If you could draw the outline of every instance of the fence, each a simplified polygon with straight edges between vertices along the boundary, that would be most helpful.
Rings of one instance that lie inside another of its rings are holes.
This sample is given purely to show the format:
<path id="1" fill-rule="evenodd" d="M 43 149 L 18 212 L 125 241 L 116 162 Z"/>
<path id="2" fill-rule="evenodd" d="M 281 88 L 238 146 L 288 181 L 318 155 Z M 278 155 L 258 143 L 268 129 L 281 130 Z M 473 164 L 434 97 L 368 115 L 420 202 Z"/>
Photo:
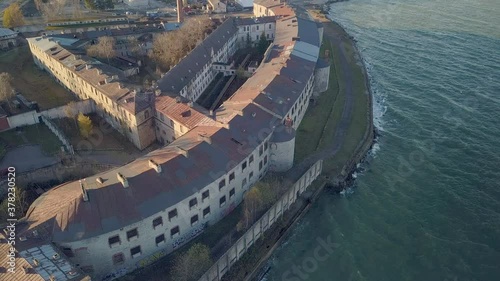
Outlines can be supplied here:
<path id="1" fill-rule="evenodd" d="M 66 148 L 68 153 L 74 155 L 74 150 L 71 144 L 62 131 L 49 119 L 42 115 L 41 114 L 41 119 L 46 126 L 56 135 Z"/>
<path id="2" fill-rule="evenodd" d="M 254 243 L 270 226 L 280 218 L 283 214 L 307 188 L 322 172 L 322 160 L 319 160 L 282 196 L 257 222 L 250 227 L 248 231 L 225 252 L 222 256 L 198 281 L 219 281 L 226 272 L 233 266 L 235 262 L 239 260 Z"/>

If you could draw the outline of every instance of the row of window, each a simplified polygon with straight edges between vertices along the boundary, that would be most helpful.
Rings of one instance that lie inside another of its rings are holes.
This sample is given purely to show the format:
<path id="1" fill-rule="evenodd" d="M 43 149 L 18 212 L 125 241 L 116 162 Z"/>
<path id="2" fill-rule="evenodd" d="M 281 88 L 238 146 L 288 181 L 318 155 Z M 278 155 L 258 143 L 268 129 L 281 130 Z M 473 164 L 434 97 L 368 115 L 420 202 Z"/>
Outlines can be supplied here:
<path id="1" fill-rule="evenodd" d="M 123 253 L 118 253 L 112 256 L 114 266 L 122 263 L 125 261 L 125 257 Z M 140 256 L 142 254 L 141 245 L 134 247 L 130 249 L 130 256 L 133 258 Z M 158 247 L 164 244 L 166 240 L 165 238 L 165 234 L 161 234 L 155 237 L 155 243 L 157 247 Z M 120 240 L 119 235 L 117 235 L 109 238 L 109 243 L 110 247 L 121 244 Z M 136 228 L 126 232 L 128 241 L 138 237 L 138 233 Z M 170 231 L 171 240 L 180 235 L 180 230 L 179 226 L 174 226 Z M 156 227 L 163 225 L 162 219 L 163 218 L 159 217 L 153 220 L 153 226 Z M 197 214 L 192 216 L 190 220 L 191 226 L 198 224 L 199 218 Z M 208 207 L 203 210 L 203 219 L 210 214 L 210 207 Z M 234 192 L 233 190 L 232 196 L 234 196 Z M 223 200 L 225 203 L 225 195 Z M 68 251 L 71 252 L 71 250 Z"/>

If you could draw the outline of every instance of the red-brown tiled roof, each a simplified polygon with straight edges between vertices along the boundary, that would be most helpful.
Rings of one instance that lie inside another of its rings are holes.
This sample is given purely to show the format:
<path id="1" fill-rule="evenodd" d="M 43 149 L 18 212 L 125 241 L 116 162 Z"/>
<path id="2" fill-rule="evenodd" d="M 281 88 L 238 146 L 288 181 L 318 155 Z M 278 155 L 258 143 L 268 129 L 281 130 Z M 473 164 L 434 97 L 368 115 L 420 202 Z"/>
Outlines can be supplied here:
<path id="1" fill-rule="evenodd" d="M 189 129 L 191 129 L 201 123 L 208 124 L 212 120 L 184 102 L 180 101 L 178 103 L 176 99 L 169 96 L 157 96 L 155 102 L 156 110 L 162 113 L 167 116 L 167 117 L 176 121 Z"/>

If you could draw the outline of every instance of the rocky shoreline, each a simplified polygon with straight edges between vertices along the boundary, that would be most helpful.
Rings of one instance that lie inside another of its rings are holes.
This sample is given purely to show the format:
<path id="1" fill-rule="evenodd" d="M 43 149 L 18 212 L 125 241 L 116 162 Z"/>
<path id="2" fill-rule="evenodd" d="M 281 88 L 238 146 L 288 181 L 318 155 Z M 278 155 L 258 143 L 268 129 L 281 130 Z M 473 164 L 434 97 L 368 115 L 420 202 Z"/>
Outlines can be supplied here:
<path id="1" fill-rule="evenodd" d="M 366 88 L 368 92 L 368 112 L 367 117 L 369 122 L 369 126 L 359 144 L 352 158 L 344 166 L 344 172 L 339 175 L 325 176 L 326 181 L 322 187 L 317 190 L 310 200 L 309 205 L 312 205 L 317 197 L 325 188 L 336 193 L 341 193 L 350 187 L 354 186 L 356 178 L 356 174 L 364 170 L 363 164 L 367 164 L 369 154 L 377 140 L 379 133 L 373 124 L 373 95 L 370 78 L 368 74 L 366 65 L 364 61 L 354 38 L 346 32 L 344 28 L 338 23 L 328 18 L 330 23 L 338 27 L 342 32 L 341 36 L 349 39 L 355 51 L 355 54 L 359 59 L 362 65 L 361 67 L 365 81 Z M 260 280 L 265 277 L 270 268 L 269 266 L 261 267 L 266 263 L 262 260 L 249 277 L 244 280 Z M 330 4 L 343 1 L 330 0 L 325 2 L 321 7 L 315 6 L 320 4 L 311 4 L 318 8 L 325 17 L 329 14 Z M 305 215 L 310 208 L 306 206 L 298 216 L 299 219 Z M 271 253 L 282 240 L 281 239 L 275 243 L 270 252 L 265 256 L 269 257 Z M 293 228 L 294 222 L 284 231 L 288 232 Z"/>

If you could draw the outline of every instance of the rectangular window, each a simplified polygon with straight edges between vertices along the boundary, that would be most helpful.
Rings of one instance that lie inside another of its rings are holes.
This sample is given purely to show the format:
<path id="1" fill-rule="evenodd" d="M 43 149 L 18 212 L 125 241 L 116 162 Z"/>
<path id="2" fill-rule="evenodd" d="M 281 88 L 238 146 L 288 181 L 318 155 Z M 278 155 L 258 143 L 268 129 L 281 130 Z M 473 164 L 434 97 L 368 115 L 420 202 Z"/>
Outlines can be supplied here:
<path id="1" fill-rule="evenodd" d="M 134 240 L 138 238 L 138 233 L 137 228 L 135 228 L 131 230 L 126 232 L 127 238 L 129 241 Z"/>
<path id="2" fill-rule="evenodd" d="M 230 182 L 235 179 L 235 175 L 233 171 L 229 176 L 229 182 Z"/>
<path id="3" fill-rule="evenodd" d="M 174 124 L 173 120 L 170 120 L 170 124 L 172 128 L 174 128 Z"/>
<path id="4" fill-rule="evenodd" d="M 254 154 L 250 155 L 249 160 L 249 164 L 251 164 L 254 160 L 254 156 L 252 155 Z"/>
<path id="5" fill-rule="evenodd" d="M 173 218 L 177 217 L 177 211 L 178 210 L 174 209 L 168 213 L 169 220 L 170 222 Z"/>
<path id="6" fill-rule="evenodd" d="M 225 179 L 222 179 L 219 183 L 219 190 L 225 186 Z"/>
<path id="7" fill-rule="evenodd" d="M 242 163 L 242 173 L 244 171 L 247 166 L 247 162 L 246 161 Z"/>
<path id="8" fill-rule="evenodd" d="M 259 148 L 259 156 L 262 156 L 263 152 L 263 148 L 262 144 Z"/>
<path id="9" fill-rule="evenodd" d="M 174 238 L 179 235 L 180 232 L 179 227 L 180 226 L 175 226 L 175 227 L 171 229 L 171 238 Z"/>
<path id="10" fill-rule="evenodd" d="M 210 214 L 210 207 L 208 207 L 204 209 L 203 212 L 203 218 L 204 218 Z"/>
<path id="11" fill-rule="evenodd" d="M 135 258 L 140 256 L 141 254 L 141 247 L 139 246 L 132 248 L 130 251 L 132 258 Z"/>
<path id="12" fill-rule="evenodd" d="M 165 243 L 165 238 L 164 234 L 162 234 L 160 235 L 155 238 L 155 242 L 157 246 L 158 246 Z"/>
<path id="13" fill-rule="evenodd" d="M 264 165 L 268 164 L 267 163 L 267 154 L 264 158 Z"/>
<path id="14" fill-rule="evenodd" d="M 81 266 L 80 269 L 85 273 L 90 274 L 94 272 L 93 266 L 91 265 L 87 265 L 89 266 Z"/>
<path id="15" fill-rule="evenodd" d="M 121 243 L 120 239 L 118 235 L 111 237 L 108 239 L 109 246 L 112 248 L 121 244 Z"/>
<path id="16" fill-rule="evenodd" d="M 235 188 L 232 188 L 229 193 L 230 200 L 232 197 L 234 197 L 235 193 Z"/>
<path id="17" fill-rule="evenodd" d="M 125 259 L 125 257 L 123 253 L 118 253 L 112 256 L 112 260 L 114 265 L 119 265 L 124 263 Z"/>
<path id="18" fill-rule="evenodd" d="M 197 198 L 194 198 L 189 201 L 189 206 L 190 210 L 195 207 L 196 207 L 197 203 Z"/>
<path id="19" fill-rule="evenodd" d="M 242 182 L 242 188 L 246 188 L 245 187 L 247 183 L 247 179 L 245 177 Z M 252 174 L 253 176 L 253 171 Z"/>
<path id="20" fill-rule="evenodd" d="M 226 197 L 224 196 L 220 198 L 220 207 L 224 206 L 226 201 Z"/>
<path id="21" fill-rule="evenodd" d="M 261 160 L 259 163 L 259 171 L 262 169 L 263 165 L 261 164 L 263 164 Z"/>
<path id="22" fill-rule="evenodd" d="M 66 247 L 62 248 L 63 255 L 64 254 L 68 257 L 74 257 L 74 254 L 71 248 Z"/>
<path id="23" fill-rule="evenodd" d="M 209 190 L 207 190 L 203 192 L 202 195 L 202 202 L 204 202 L 204 200 L 209 198 Z"/>
<path id="24" fill-rule="evenodd" d="M 198 222 L 198 215 L 195 215 L 191 217 L 191 226 L 192 226 Z"/>
<path id="25" fill-rule="evenodd" d="M 156 218 L 153 221 L 153 228 L 156 229 L 156 227 L 163 225 L 162 217 L 161 216 Z"/>
<path id="26" fill-rule="evenodd" d="M 264 146 L 264 150 L 267 150 L 268 148 L 268 141 L 265 141 Z"/>

